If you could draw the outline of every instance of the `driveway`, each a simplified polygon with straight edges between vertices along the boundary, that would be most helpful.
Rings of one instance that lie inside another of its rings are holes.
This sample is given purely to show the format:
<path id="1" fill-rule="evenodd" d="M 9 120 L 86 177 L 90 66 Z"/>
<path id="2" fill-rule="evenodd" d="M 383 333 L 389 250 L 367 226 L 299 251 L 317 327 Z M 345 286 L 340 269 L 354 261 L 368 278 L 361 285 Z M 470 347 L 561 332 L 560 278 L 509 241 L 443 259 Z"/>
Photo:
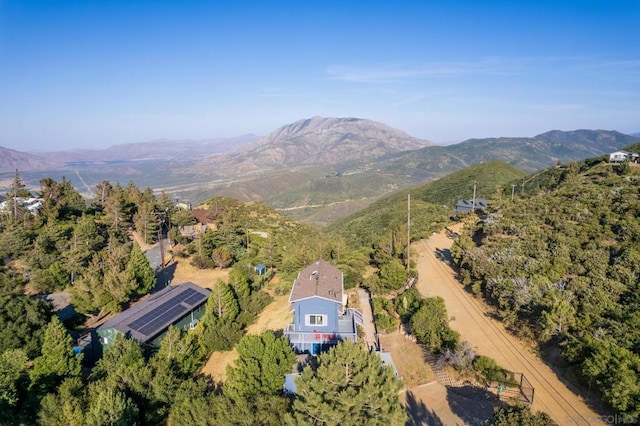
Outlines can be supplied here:
<path id="1" fill-rule="evenodd" d="M 424 297 L 441 296 L 445 301 L 448 314 L 452 319 L 449 325 L 461 334 L 461 340 L 469 341 L 477 353 L 495 359 L 499 365 L 518 373 L 523 373 L 536 390 L 532 409 L 547 412 L 558 424 L 601 424 L 599 415 L 588 406 L 583 399 L 571 390 L 552 368 L 547 365 L 526 345 L 507 331 L 501 323 L 491 318 L 486 307 L 481 302 L 465 291 L 462 285 L 457 281 L 455 272 L 450 265 L 450 251 L 453 241 L 442 232 L 414 244 L 413 248 L 418 253 L 417 266 L 420 277 L 416 286 Z"/>

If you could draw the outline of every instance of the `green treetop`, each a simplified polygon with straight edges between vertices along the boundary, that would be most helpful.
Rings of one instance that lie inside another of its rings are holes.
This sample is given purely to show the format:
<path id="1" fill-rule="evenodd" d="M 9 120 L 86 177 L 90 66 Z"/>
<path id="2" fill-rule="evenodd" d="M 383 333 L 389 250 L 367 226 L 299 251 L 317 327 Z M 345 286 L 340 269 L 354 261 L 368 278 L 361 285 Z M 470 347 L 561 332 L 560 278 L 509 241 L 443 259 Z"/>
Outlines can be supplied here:
<path id="1" fill-rule="evenodd" d="M 386 425 L 404 424 L 407 415 L 400 403 L 398 393 L 402 385 L 390 367 L 383 367 L 381 357 L 369 352 L 349 341 L 345 341 L 318 357 L 319 366 L 315 371 L 309 366 L 305 368 L 301 376 L 296 379 L 297 397 L 293 404 L 294 423 L 299 424 Z"/>

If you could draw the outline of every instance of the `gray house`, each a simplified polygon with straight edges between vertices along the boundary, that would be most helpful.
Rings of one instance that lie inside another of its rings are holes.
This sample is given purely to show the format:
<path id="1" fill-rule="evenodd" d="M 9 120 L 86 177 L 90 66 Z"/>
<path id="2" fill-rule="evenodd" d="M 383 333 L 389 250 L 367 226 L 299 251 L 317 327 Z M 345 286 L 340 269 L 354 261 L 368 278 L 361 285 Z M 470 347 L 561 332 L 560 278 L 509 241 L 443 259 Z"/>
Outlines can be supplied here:
<path id="1" fill-rule="evenodd" d="M 484 209 L 489 205 L 489 201 L 485 199 L 476 199 L 474 205 L 474 201 L 466 199 L 467 200 L 459 200 L 456 202 L 455 213 L 468 213 L 474 211 L 472 210 Z"/>
<path id="2" fill-rule="evenodd" d="M 202 288 L 190 282 L 175 286 L 169 286 L 154 294 L 148 299 L 121 313 L 107 321 L 98 328 L 97 332 L 102 348 L 105 349 L 112 345 L 117 333 L 151 346 L 159 346 L 160 341 L 170 326 L 186 329 L 192 328 L 205 311 L 205 304 L 210 294 L 209 290 Z"/>
<path id="3" fill-rule="evenodd" d="M 319 260 L 300 271 L 292 287 L 289 299 L 294 315 L 293 323 L 287 325 L 284 331 L 295 350 L 300 353 L 307 352 L 316 355 L 343 340 L 357 341 L 357 325 L 363 325 L 362 314 L 355 309 L 346 307 L 346 296 L 343 292 L 343 274 L 338 268 L 323 260 Z"/>
<path id="4" fill-rule="evenodd" d="M 609 154 L 609 162 L 621 162 L 628 161 L 636 163 L 638 162 L 640 155 L 636 153 L 629 152 L 627 151 L 621 150 Z"/>

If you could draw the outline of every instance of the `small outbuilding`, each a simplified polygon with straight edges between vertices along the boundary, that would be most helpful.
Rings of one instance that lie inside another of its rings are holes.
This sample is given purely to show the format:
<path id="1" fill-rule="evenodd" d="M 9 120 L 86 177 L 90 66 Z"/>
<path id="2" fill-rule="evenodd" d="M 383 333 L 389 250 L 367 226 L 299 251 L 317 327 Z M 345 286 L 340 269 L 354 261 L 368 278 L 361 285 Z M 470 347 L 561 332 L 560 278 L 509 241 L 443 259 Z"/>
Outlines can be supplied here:
<path id="1" fill-rule="evenodd" d="M 107 321 L 96 330 L 103 350 L 112 345 L 117 334 L 132 338 L 141 343 L 156 347 L 170 326 L 186 329 L 193 328 L 199 319 L 204 314 L 206 302 L 211 292 L 190 282 L 174 286 L 169 286 L 153 295 L 148 299 L 121 313 Z"/>
<path id="2" fill-rule="evenodd" d="M 265 275 L 266 273 L 266 269 L 267 269 L 265 264 L 259 263 L 261 264 L 257 264 L 254 268 L 256 274 L 261 275 Z"/>

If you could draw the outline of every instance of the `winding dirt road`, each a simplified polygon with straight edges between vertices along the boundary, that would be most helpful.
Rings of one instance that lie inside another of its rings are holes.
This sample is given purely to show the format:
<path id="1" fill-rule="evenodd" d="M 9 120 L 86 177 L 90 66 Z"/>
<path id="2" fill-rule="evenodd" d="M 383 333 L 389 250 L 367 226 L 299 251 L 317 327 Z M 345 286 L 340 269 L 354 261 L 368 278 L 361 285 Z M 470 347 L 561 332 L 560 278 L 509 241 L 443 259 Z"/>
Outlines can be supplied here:
<path id="1" fill-rule="evenodd" d="M 417 266 L 419 274 L 418 289 L 424 297 L 440 296 L 444 299 L 448 313 L 451 318 L 450 326 L 461 334 L 461 340 L 469 341 L 478 354 L 488 356 L 496 360 L 498 364 L 514 372 L 523 373 L 536 390 L 532 409 L 547 412 L 559 425 L 572 424 L 604 424 L 601 420 L 601 416 L 595 412 L 559 378 L 557 374 L 538 357 L 533 351 L 512 335 L 508 333 L 501 323 L 492 319 L 481 302 L 473 298 L 456 279 L 455 273 L 450 265 L 450 248 L 453 242 L 444 232 L 413 244 L 413 249 L 418 255 Z"/>

